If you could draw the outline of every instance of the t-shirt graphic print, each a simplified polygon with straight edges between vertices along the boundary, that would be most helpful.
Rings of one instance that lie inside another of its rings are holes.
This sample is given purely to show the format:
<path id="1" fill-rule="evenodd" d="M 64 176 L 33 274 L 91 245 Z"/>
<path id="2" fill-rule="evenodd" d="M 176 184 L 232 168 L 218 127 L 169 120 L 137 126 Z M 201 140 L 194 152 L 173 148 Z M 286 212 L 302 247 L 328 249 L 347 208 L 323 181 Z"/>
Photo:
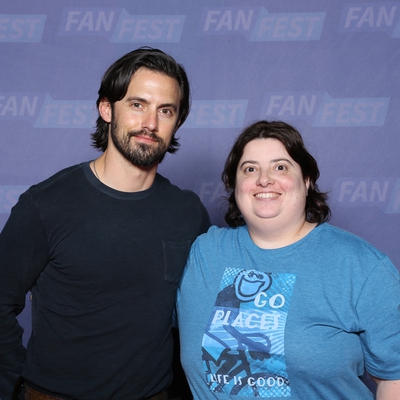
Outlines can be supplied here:
<path id="1" fill-rule="evenodd" d="M 289 397 L 291 393 L 289 379 L 287 374 L 284 347 L 284 333 L 286 321 L 295 282 L 295 275 L 283 273 L 268 273 L 255 270 L 248 270 L 232 268 L 226 268 L 223 275 L 219 292 L 202 340 L 202 357 L 207 383 L 211 392 L 248 397 Z"/>

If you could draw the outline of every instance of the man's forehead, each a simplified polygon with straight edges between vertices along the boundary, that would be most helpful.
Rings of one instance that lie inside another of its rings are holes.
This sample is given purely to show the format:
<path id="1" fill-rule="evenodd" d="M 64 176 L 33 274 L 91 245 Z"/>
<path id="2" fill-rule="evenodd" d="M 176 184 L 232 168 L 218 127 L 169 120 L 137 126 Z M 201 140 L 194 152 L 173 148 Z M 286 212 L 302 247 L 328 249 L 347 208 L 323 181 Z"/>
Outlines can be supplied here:
<path id="1" fill-rule="evenodd" d="M 165 84 L 156 86 L 157 90 L 164 91 L 167 93 L 173 88 L 173 90 L 177 90 L 179 94 L 179 101 L 183 95 L 177 79 L 166 74 L 162 72 L 152 70 L 147 68 L 142 67 L 135 71 L 135 72 L 131 77 L 127 91 L 133 87 L 138 86 L 146 86 L 148 83 L 148 88 L 151 88 L 151 82 L 157 82 L 161 77 L 161 80 L 165 80 Z M 171 82 L 173 83 L 171 88 Z"/>

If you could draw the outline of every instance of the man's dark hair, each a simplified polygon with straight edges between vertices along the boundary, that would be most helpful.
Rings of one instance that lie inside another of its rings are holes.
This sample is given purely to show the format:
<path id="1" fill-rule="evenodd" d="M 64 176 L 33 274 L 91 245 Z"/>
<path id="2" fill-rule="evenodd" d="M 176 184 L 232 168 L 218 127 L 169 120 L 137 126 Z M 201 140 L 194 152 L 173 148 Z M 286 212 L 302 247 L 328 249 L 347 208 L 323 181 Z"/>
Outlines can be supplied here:
<path id="1" fill-rule="evenodd" d="M 300 166 L 304 181 L 309 180 L 309 188 L 305 207 L 306 221 L 319 224 L 330 220 L 330 209 L 327 203 L 327 194 L 319 191 L 317 183 L 320 174 L 317 163 L 313 156 L 307 151 L 300 133 L 293 127 L 287 123 L 276 121 L 271 122 L 265 121 L 259 121 L 244 129 L 236 140 L 226 161 L 222 176 L 222 180 L 229 195 L 227 199 L 228 205 L 228 210 L 225 216 L 225 220 L 229 226 L 234 227 L 245 225 L 245 222 L 236 203 L 234 191 L 236 186 L 236 177 L 238 165 L 244 151 L 245 146 L 253 140 L 271 138 L 279 140 L 283 145 L 290 156 Z"/>
<path id="2" fill-rule="evenodd" d="M 185 122 L 190 110 L 190 88 L 188 79 L 185 71 L 183 67 L 175 61 L 172 57 L 160 50 L 147 47 L 142 47 L 125 55 L 113 63 L 104 74 L 101 83 L 96 104 L 98 110 L 101 101 L 105 99 L 109 102 L 112 108 L 116 102 L 120 100 L 125 96 L 132 78 L 135 73 L 138 69 L 143 68 L 160 73 L 175 79 L 178 83 L 180 90 L 180 100 L 178 120 L 175 131 Z M 96 124 L 96 131 L 91 135 L 94 148 L 105 151 L 108 144 L 108 129 L 109 125 L 99 114 Z M 178 150 L 179 144 L 174 133 L 167 151 L 174 154 Z"/>

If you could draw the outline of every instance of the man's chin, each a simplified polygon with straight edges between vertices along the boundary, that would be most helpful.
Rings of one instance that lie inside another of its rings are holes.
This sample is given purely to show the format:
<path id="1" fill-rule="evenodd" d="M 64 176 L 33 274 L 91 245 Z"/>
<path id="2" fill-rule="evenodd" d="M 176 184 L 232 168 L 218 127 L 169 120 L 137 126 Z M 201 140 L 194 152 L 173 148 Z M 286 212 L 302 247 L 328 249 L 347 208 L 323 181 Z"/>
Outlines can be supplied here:
<path id="1" fill-rule="evenodd" d="M 132 164 L 138 167 L 145 168 L 151 167 L 160 163 L 164 157 L 165 153 L 163 155 L 159 156 L 154 156 L 146 158 L 130 157 L 126 157 Z"/>
<path id="2" fill-rule="evenodd" d="M 143 163 L 138 163 L 132 162 L 132 164 L 140 168 L 147 169 L 152 168 L 154 166 L 159 164 L 159 161 L 154 162 L 148 163 L 149 162 Z"/>

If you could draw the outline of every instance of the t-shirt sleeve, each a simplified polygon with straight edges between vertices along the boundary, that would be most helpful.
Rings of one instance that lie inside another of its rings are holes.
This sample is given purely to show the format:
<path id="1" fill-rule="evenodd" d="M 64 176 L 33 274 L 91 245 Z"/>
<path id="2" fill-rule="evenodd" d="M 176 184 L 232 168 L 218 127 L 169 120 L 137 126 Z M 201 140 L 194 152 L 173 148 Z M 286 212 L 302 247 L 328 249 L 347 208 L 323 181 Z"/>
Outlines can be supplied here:
<path id="1" fill-rule="evenodd" d="M 369 374 L 378 378 L 390 380 L 400 379 L 400 287 L 399 272 L 389 259 L 385 256 L 378 265 L 372 272 L 366 281 L 357 305 L 357 310 L 363 330 L 360 334 L 363 349 L 365 357 L 366 368 Z"/>
<path id="2" fill-rule="evenodd" d="M 29 193 L 24 193 L 17 204 L 13 208 L 9 218 L 0 235 L 0 361 L 0 398 L 9 399 L 16 381 L 20 374 L 25 357 L 25 350 L 22 344 L 22 336 L 23 330 L 17 320 L 17 316 L 25 308 L 25 294 L 29 291 L 47 262 L 48 256 L 48 249 L 46 237 L 40 217 Z"/>
<path id="3" fill-rule="evenodd" d="M 201 201 L 198 195 L 192 191 L 188 190 L 184 190 L 184 192 L 188 193 L 190 195 L 195 198 L 198 203 L 198 206 L 200 210 L 200 220 L 198 232 L 198 236 L 202 234 L 207 232 L 211 225 L 210 218 L 208 212 L 206 208 Z"/>
<path id="4" fill-rule="evenodd" d="M 207 232 L 211 225 L 210 218 L 208 213 L 206 209 L 202 203 L 201 202 L 202 212 L 202 216 L 200 228 L 199 233 L 199 235 Z"/>

